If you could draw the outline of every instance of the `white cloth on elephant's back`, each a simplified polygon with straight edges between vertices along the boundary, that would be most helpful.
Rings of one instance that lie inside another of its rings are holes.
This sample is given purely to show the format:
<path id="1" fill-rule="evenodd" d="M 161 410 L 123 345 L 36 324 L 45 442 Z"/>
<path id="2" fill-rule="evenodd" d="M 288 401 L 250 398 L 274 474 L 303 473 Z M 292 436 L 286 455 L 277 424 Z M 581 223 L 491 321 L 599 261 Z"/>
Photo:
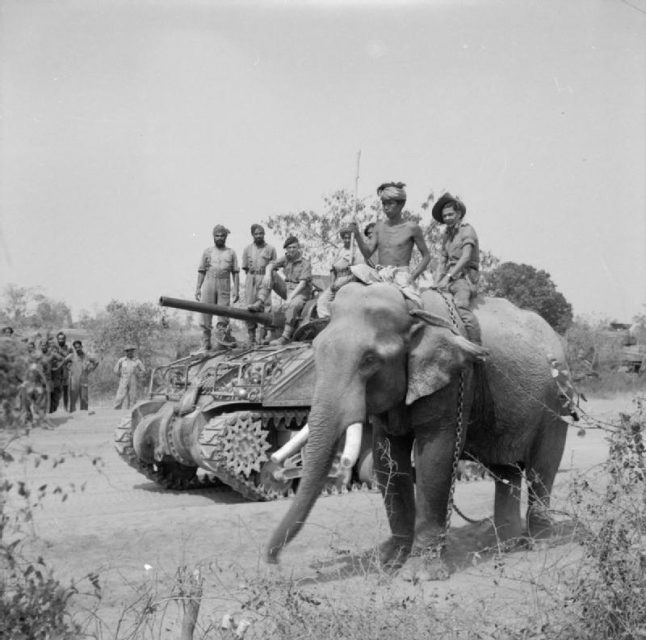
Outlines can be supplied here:
<path id="1" fill-rule="evenodd" d="M 396 285 L 405 297 L 421 307 L 421 300 L 418 288 L 411 279 L 410 275 L 410 271 L 408 267 L 398 267 L 386 266 L 375 269 L 365 264 L 352 265 L 350 269 L 354 276 L 366 285 L 377 283 L 390 283 Z"/>

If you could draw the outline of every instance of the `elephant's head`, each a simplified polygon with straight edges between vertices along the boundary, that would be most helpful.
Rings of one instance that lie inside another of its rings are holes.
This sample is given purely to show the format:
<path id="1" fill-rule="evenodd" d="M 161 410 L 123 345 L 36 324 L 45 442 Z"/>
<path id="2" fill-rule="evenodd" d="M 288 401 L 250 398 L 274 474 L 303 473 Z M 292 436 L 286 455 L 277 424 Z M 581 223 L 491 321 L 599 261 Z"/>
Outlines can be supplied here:
<path id="1" fill-rule="evenodd" d="M 288 512 L 272 536 L 268 549 L 268 561 L 275 562 L 283 546 L 297 534 L 321 492 L 336 451 L 338 442 L 350 425 L 365 422 L 368 414 L 380 414 L 404 405 L 410 405 L 444 387 L 469 356 L 479 355 L 479 348 L 453 332 L 447 322 L 429 314 L 423 319 L 409 311 L 403 296 L 395 286 L 388 284 L 365 285 L 354 283 L 341 288 L 333 304 L 330 323 L 314 340 L 316 380 L 309 420 L 309 438 L 306 451 L 307 464 L 296 495 Z"/>

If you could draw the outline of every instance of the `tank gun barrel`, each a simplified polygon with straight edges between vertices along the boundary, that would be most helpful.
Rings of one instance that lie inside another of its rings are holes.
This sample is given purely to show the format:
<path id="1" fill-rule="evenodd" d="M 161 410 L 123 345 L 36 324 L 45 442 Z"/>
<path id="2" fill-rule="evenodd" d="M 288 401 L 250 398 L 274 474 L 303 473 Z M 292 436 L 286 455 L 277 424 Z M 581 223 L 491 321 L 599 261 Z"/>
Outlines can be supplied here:
<path id="1" fill-rule="evenodd" d="M 243 309 L 227 306 L 163 296 L 158 300 L 161 306 L 174 308 L 206 314 L 232 318 L 247 321 L 251 321 L 271 328 L 280 329 L 284 327 L 285 321 L 284 314 L 277 312 L 253 312 Z"/>

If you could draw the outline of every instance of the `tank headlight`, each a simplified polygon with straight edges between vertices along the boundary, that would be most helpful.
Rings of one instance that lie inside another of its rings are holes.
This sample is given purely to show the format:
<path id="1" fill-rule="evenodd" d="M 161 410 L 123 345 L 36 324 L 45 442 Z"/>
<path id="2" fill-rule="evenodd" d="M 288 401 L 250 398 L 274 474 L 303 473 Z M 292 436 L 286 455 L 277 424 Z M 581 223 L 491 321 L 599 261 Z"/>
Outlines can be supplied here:
<path id="1" fill-rule="evenodd" d="M 237 388 L 236 391 L 236 395 L 240 398 L 246 398 L 248 394 L 247 395 L 247 390 L 244 388 Z"/>

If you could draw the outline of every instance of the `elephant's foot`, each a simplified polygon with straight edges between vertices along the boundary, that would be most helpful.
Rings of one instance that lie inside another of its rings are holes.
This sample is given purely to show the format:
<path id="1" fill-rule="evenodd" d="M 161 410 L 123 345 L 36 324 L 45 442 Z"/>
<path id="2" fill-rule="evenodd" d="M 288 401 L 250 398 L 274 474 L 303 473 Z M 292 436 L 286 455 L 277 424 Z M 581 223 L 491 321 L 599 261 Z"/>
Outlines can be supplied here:
<path id="1" fill-rule="evenodd" d="M 574 535 L 575 527 L 573 521 L 566 521 L 558 522 L 544 516 L 539 517 L 529 517 L 527 524 L 527 537 L 533 540 L 546 540 L 550 539 L 570 537 Z"/>
<path id="2" fill-rule="evenodd" d="M 413 583 L 443 580 L 450 578 L 450 573 L 448 567 L 442 558 L 440 553 L 435 551 L 424 551 L 417 555 L 410 556 L 401 569 L 397 572 L 397 576 L 402 579 Z"/>
<path id="3" fill-rule="evenodd" d="M 382 568 L 389 571 L 398 569 L 404 564 L 410 553 L 412 542 L 404 538 L 392 536 L 379 546 L 379 562 Z"/>

